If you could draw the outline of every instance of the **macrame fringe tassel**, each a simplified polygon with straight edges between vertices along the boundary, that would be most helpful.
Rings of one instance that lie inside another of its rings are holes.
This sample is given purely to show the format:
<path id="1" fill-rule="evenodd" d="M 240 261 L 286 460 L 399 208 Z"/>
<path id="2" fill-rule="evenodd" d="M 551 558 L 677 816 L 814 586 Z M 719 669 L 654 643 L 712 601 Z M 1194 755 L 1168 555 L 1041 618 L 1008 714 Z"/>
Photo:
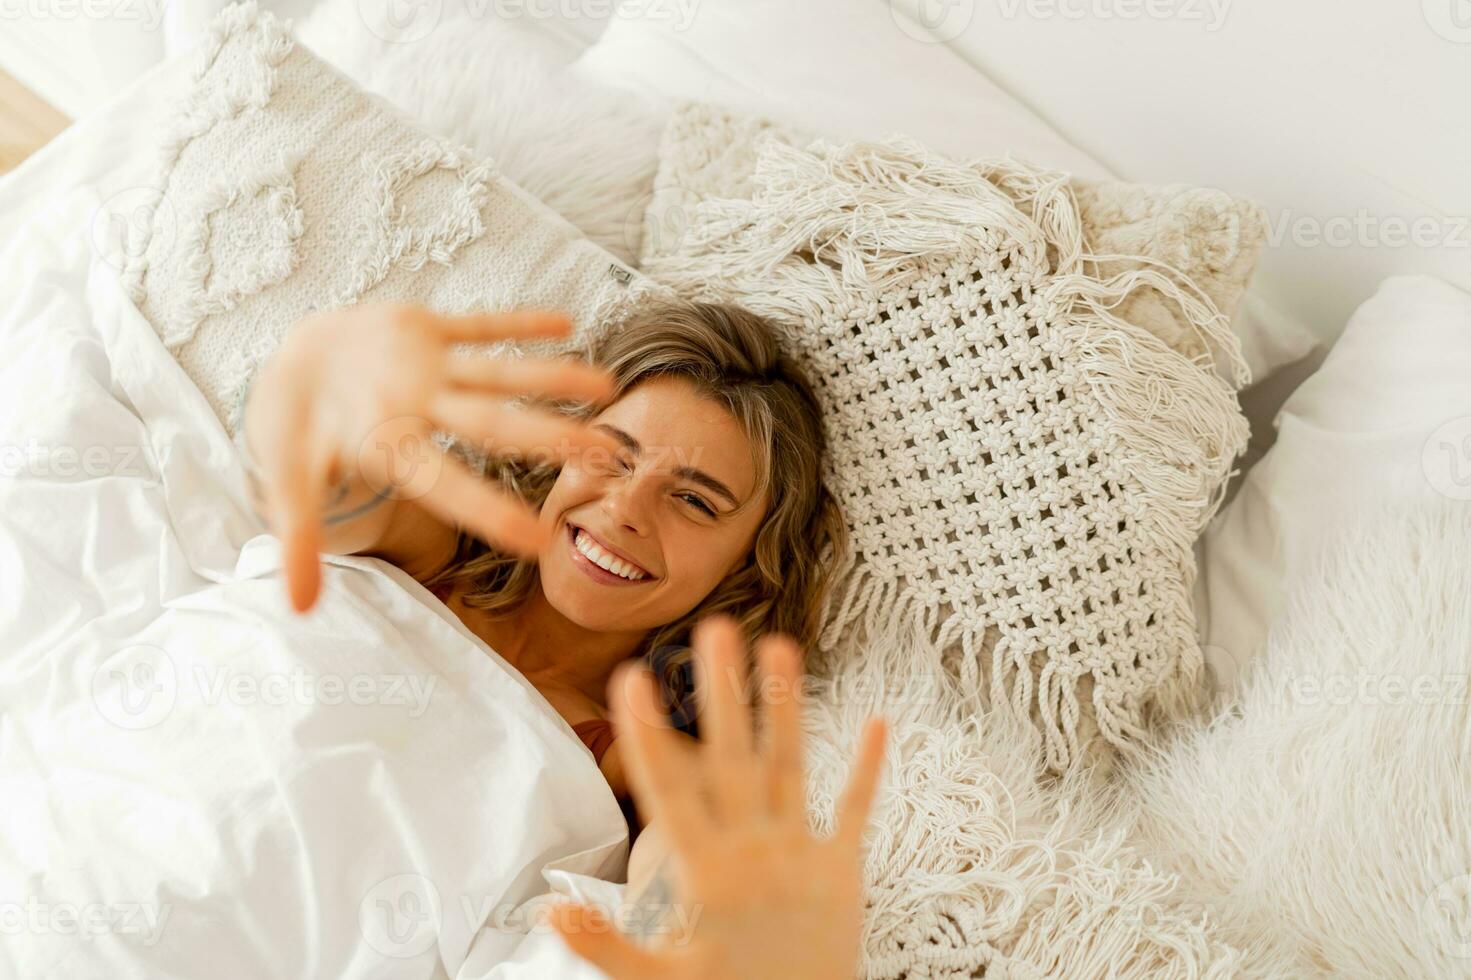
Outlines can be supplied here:
<path id="1" fill-rule="evenodd" d="M 1047 776 L 1040 734 L 1025 718 L 955 699 L 949 676 L 908 671 L 903 658 L 931 643 L 924 624 L 888 618 L 869 655 L 831 676 L 810 678 L 809 695 L 823 710 L 804 713 L 810 766 L 808 814 L 817 833 L 828 833 L 852 763 L 851 749 L 875 703 L 883 704 L 893 746 L 881 781 L 885 787 L 865 843 L 865 881 L 870 883 L 860 976 L 880 980 L 919 976 L 951 978 L 999 975 L 1020 977 L 1221 978 L 1231 975 L 1239 953 L 1216 939 L 1209 919 L 1177 901 L 1177 877 L 1137 859 L 1110 798 L 1096 793 L 1087 773 L 1077 768 L 1055 778 Z"/>

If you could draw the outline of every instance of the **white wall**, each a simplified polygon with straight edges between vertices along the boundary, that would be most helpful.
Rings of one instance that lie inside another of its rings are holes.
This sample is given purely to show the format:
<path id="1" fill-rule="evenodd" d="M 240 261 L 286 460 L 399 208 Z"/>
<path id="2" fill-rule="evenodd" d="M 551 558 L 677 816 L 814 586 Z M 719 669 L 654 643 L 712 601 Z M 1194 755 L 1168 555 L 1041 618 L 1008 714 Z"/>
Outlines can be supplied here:
<path id="1" fill-rule="evenodd" d="M 893 0 L 924 19 L 964 56 L 1123 177 L 1154 183 L 1188 182 L 1211 185 L 1257 200 L 1268 209 L 1276 235 L 1258 269 L 1258 284 L 1268 297 L 1326 339 L 1337 335 L 1348 315 L 1387 274 L 1430 271 L 1471 291 L 1471 5 L 1471 0 Z M 1427 248 L 1396 240 L 1395 219 L 1409 223 L 1399 236 L 1408 239 L 1416 221 Z"/>

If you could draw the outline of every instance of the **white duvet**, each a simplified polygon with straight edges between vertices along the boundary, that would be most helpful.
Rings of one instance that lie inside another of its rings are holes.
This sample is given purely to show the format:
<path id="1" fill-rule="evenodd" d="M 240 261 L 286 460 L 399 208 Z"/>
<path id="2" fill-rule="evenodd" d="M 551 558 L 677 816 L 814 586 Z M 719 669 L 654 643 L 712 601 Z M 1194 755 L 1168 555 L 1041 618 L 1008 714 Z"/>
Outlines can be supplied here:
<path id="1" fill-rule="evenodd" d="M 376 559 L 331 559 L 318 608 L 303 618 L 287 610 L 276 547 L 240 504 L 238 460 L 217 419 L 123 292 L 92 227 L 134 165 L 113 141 L 149 142 L 135 126 L 149 111 L 137 94 L 110 117 L 85 121 L 35 164 L 0 183 L 0 704 L 0 977 L 69 979 L 598 977 L 529 913 L 558 892 L 614 902 L 628 853 L 625 821 L 589 752 L 540 694 L 406 574 Z"/>

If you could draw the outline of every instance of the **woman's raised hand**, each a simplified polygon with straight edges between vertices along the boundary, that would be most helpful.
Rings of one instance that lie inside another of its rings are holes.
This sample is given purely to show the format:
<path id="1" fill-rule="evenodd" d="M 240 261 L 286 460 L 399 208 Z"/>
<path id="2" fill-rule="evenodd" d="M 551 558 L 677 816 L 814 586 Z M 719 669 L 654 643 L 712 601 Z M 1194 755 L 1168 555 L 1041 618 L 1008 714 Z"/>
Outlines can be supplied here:
<path id="1" fill-rule="evenodd" d="M 284 543 L 287 588 L 297 611 L 309 609 L 318 595 L 329 491 L 336 486 L 352 502 L 346 488 L 356 482 L 369 505 L 345 510 L 350 517 L 379 499 L 413 499 L 449 526 L 460 526 L 505 550 L 524 555 L 536 554 L 548 532 L 533 509 L 441 450 L 429 437 L 435 429 L 452 432 L 484 450 L 563 456 L 595 446 L 611 454 L 618 448 L 611 438 L 556 413 L 512 407 L 506 400 L 523 394 L 599 402 L 612 395 L 614 381 L 606 371 L 564 359 L 512 359 L 455 353 L 455 344 L 568 336 L 572 326 L 564 315 L 538 312 L 444 316 L 411 305 L 360 305 L 311 316 L 295 326 L 252 384 L 245 416 L 245 439 L 256 465 L 270 528 Z"/>
<path id="2" fill-rule="evenodd" d="M 871 719 L 860 738 L 855 764 L 836 814 L 836 831 L 823 839 L 811 834 L 806 815 L 800 733 L 800 653 L 794 641 L 780 635 L 765 636 L 758 645 L 761 693 L 770 729 L 766 751 L 757 751 L 745 691 L 744 642 L 733 619 L 719 615 L 700 622 L 694 633 L 697 679 L 702 699 L 702 739 L 694 753 L 678 742 L 659 703 L 652 677 L 645 670 L 623 666 L 613 678 L 613 717 L 640 812 L 667 839 L 669 852 L 646 885 L 628 897 L 635 924 L 618 932 L 596 908 L 569 903 L 555 906 L 553 923 L 572 949 L 616 980 L 719 980 L 758 977 L 768 980 L 851 980 L 858 962 L 863 914 L 861 845 L 884 751 L 885 727 L 881 719 Z"/>

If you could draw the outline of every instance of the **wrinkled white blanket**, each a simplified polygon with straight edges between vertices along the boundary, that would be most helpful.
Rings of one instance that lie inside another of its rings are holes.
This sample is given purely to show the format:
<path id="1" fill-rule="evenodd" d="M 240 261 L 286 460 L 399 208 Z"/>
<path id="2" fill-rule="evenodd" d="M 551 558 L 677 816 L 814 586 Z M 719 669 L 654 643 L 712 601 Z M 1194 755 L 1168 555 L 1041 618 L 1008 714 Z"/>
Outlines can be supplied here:
<path id="1" fill-rule="evenodd" d="M 116 980 L 120 978 L 596 977 L 529 913 L 556 892 L 617 896 L 594 879 L 621 877 L 628 853 L 624 818 L 588 750 L 540 694 L 406 574 L 372 558 L 332 559 L 319 608 L 300 618 L 286 608 L 275 540 L 261 533 L 240 502 L 238 460 L 217 418 L 125 295 L 91 229 L 105 199 L 86 185 L 50 187 L 56 196 L 0 229 L 0 618 L 0 977 Z M 32 167 L 18 179 L 29 191 L 45 184 Z"/>

